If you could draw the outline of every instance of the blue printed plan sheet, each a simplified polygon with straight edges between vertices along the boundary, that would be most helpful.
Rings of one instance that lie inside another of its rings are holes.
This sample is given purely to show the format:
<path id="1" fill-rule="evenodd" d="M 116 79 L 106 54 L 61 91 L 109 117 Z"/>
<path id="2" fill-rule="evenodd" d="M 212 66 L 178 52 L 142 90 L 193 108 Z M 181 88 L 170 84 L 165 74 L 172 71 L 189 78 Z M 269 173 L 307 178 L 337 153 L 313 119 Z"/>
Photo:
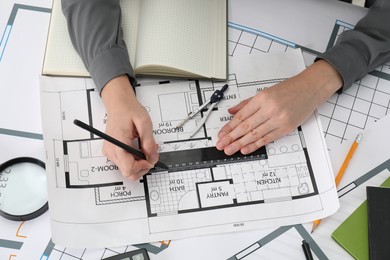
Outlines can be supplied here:
<path id="1" fill-rule="evenodd" d="M 163 171 L 152 170 L 138 181 L 130 181 L 122 177 L 116 166 L 102 155 L 102 139 L 74 125 L 73 120 L 78 119 L 104 132 L 108 120 L 102 101 L 91 79 L 80 78 L 41 77 L 41 100 L 45 147 L 46 151 L 52 236 L 55 244 L 73 247 L 107 247 L 220 233 L 259 229 L 308 222 L 328 216 L 336 212 L 339 206 L 333 174 L 318 115 L 314 113 L 305 123 L 286 136 L 275 141 L 247 156 L 240 155 L 226 156 L 215 148 L 218 130 L 233 117 L 226 110 L 260 91 L 299 73 L 305 67 L 301 51 L 288 48 L 287 52 L 229 56 L 229 76 L 226 82 L 199 80 L 174 81 L 141 79 L 136 87 L 137 98 L 149 113 L 153 123 L 153 132 L 160 151 L 160 160 L 169 165 L 169 170 Z M 175 128 L 188 114 L 205 102 L 216 89 L 220 89 L 225 83 L 229 84 L 223 100 L 215 107 L 206 123 L 193 138 L 189 138 L 205 113 L 200 113 L 181 127 Z"/>

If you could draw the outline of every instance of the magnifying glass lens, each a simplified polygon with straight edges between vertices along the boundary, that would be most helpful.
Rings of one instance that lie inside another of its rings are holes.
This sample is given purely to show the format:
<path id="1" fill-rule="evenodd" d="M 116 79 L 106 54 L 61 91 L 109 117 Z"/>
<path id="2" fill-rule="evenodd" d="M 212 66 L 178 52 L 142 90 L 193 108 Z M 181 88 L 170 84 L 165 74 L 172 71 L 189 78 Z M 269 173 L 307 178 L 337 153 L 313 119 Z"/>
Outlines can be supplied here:
<path id="1" fill-rule="evenodd" d="M 47 205 L 48 197 L 46 184 L 47 180 L 44 164 L 38 160 L 37 161 L 41 163 L 31 162 L 19 162 L 14 164 L 10 163 L 4 167 L 6 163 L 2 165 L 3 170 L 0 173 L 0 215 L 1 215 L 12 220 L 27 220 L 38 216 L 47 210 Z"/>

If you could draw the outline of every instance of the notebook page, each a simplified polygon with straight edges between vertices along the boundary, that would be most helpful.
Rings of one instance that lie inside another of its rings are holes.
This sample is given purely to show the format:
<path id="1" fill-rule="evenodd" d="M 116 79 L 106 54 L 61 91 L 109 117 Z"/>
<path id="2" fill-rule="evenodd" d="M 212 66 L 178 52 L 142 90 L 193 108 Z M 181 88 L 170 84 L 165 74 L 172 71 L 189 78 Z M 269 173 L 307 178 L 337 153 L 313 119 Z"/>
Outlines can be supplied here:
<path id="1" fill-rule="evenodd" d="M 213 48 L 214 34 L 214 26 L 210 26 L 214 22 L 214 17 L 218 12 L 222 12 L 226 13 L 226 9 L 221 8 L 221 3 L 226 4 L 226 1 L 217 0 L 213 1 L 205 0 L 199 0 L 195 1 L 187 0 L 142 0 L 140 10 L 139 36 L 137 44 L 137 51 L 135 64 L 136 72 L 143 73 L 143 68 L 151 64 L 169 67 L 174 67 L 184 71 L 189 71 L 195 74 L 211 77 L 213 72 L 214 66 L 212 62 L 215 49 Z M 225 19 L 224 27 L 226 31 L 226 19 Z"/>
<path id="2" fill-rule="evenodd" d="M 136 47 L 138 28 L 138 19 L 139 15 L 140 0 L 121 0 L 120 2 L 122 14 L 122 26 L 124 37 L 127 47 L 129 54 L 131 64 L 133 65 L 135 60 Z"/>
<path id="3" fill-rule="evenodd" d="M 43 74 L 50 75 L 58 75 L 81 76 L 90 76 L 84 65 L 81 59 L 72 45 L 68 32 L 66 19 L 61 10 L 61 0 L 54 0 L 53 5 L 50 24 L 43 68 Z"/>
<path id="4" fill-rule="evenodd" d="M 48 37 L 43 68 L 43 74 L 48 75 L 86 76 L 90 76 L 82 61 L 72 44 L 69 36 L 66 19 L 61 10 L 61 0 L 54 0 Z M 124 34 L 124 39 L 127 46 L 132 64 L 134 63 L 138 22 L 139 0 L 121 0 L 120 2 L 122 13 L 122 26 Z"/>
<path id="5" fill-rule="evenodd" d="M 213 28 L 212 34 L 214 37 L 214 43 L 212 52 L 214 56 L 214 61 L 218 61 L 213 63 L 212 63 L 214 68 L 215 74 L 215 78 L 226 78 L 228 69 L 227 68 L 227 9 L 227 1 L 218 1 L 220 6 L 216 6 L 217 10 L 225 10 L 224 12 L 220 11 L 216 12 L 212 16 L 216 22 L 212 22 Z M 217 22 L 219 21 L 226 21 L 225 23 Z"/>

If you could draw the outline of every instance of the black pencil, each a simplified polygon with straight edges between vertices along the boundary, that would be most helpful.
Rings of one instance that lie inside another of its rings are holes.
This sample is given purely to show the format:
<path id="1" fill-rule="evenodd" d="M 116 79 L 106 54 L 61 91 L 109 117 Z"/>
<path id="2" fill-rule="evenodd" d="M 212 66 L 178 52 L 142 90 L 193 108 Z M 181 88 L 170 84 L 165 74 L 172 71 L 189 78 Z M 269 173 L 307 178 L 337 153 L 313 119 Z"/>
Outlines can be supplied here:
<path id="1" fill-rule="evenodd" d="M 142 159 L 146 160 L 146 155 L 141 152 L 129 146 L 110 136 L 102 132 L 79 120 L 76 119 L 72 122 L 74 122 L 74 124 L 96 135 L 113 144 L 138 157 Z M 163 169 L 167 169 L 168 171 L 168 167 L 163 163 L 159 161 L 154 165 Z"/>

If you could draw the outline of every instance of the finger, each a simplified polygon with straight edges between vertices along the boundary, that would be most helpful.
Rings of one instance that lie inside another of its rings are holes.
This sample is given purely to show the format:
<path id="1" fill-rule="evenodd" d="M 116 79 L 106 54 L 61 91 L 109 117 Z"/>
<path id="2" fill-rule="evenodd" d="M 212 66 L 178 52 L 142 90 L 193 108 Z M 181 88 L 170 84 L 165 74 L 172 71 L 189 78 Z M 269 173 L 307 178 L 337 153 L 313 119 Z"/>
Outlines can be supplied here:
<path id="1" fill-rule="evenodd" d="M 257 113 L 255 113 L 245 120 L 239 124 L 233 129 L 229 132 L 224 135 L 225 136 L 220 137 L 216 145 L 217 149 L 223 150 L 234 142 L 238 139 L 250 133 L 254 136 L 251 138 L 259 138 L 273 129 L 269 123 L 265 123 L 268 119 L 261 113 L 257 109 Z M 262 124 L 266 125 L 261 128 L 255 129 Z M 245 140 L 247 142 L 251 142 L 255 140 Z M 246 144 L 242 143 L 241 146 Z"/>
<path id="2" fill-rule="evenodd" d="M 252 153 L 261 147 L 266 145 L 286 135 L 288 133 L 285 133 L 281 127 L 270 132 L 264 136 L 260 139 L 255 142 L 249 144 L 241 149 L 241 153 L 246 154 Z"/>
<path id="3" fill-rule="evenodd" d="M 115 153 L 113 151 L 114 146 L 110 143 L 107 141 L 103 141 L 103 145 L 102 152 L 105 157 L 109 160 L 116 164 L 116 160 Z"/>
<path id="4" fill-rule="evenodd" d="M 132 164 L 130 174 L 124 176 L 131 180 L 136 180 L 140 177 L 147 173 L 153 166 L 148 162 L 145 160 L 135 160 L 133 166 Z"/>
<path id="5" fill-rule="evenodd" d="M 270 143 L 274 140 L 273 137 L 274 136 L 270 133 L 255 141 L 242 148 L 241 148 L 240 152 L 245 155 L 248 154 L 249 154 Z"/>
<path id="6" fill-rule="evenodd" d="M 243 152 L 242 148 L 261 139 L 268 135 L 267 134 L 275 129 L 275 126 L 268 121 L 267 121 L 262 124 L 261 124 L 257 127 L 256 127 L 233 142 L 225 147 L 224 150 L 225 154 L 230 155 L 231 155 L 239 151 Z M 245 153 L 245 148 L 244 151 Z"/>
<path id="7" fill-rule="evenodd" d="M 144 117 L 140 120 L 135 122 L 136 129 L 138 133 L 140 139 L 141 147 L 146 156 L 146 160 L 154 166 L 157 162 L 159 158 L 158 150 L 158 146 L 155 141 L 153 134 L 153 129 L 152 124 L 149 118 L 150 117 Z"/>
<path id="8" fill-rule="evenodd" d="M 250 101 L 251 98 L 247 98 L 249 99 L 246 99 L 242 101 L 238 104 L 228 109 L 228 112 L 231 114 L 235 114 Z"/>
<path id="9" fill-rule="evenodd" d="M 148 173 L 150 169 L 148 168 L 146 169 L 144 169 L 139 172 L 136 174 L 131 175 L 128 179 L 132 180 L 133 181 L 137 180 L 141 178 L 147 173 Z"/>
<path id="10" fill-rule="evenodd" d="M 241 115 L 239 115 L 238 118 L 234 118 L 229 122 L 222 127 L 218 134 L 218 138 L 221 138 L 228 133 L 233 129 L 235 124 L 240 123 L 238 122 L 236 123 L 231 121 L 234 119 L 235 121 L 236 119 L 240 120 Z M 231 114 L 236 115 L 236 113 L 242 109 L 245 105 L 247 105 L 251 98 L 241 101 L 241 102 L 235 106 L 228 109 L 228 112 Z"/>
<path id="11" fill-rule="evenodd" d="M 221 129 L 218 134 L 218 139 L 219 139 L 216 144 L 216 148 L 219 150 L 223 150 L 227 146 L 236 140 L 239 136 L 237 131 L 236 128 L 237 127 L 241 125 L 241 128 L 246 128 L 250 127 L 250 123 L 249 125 L 248 122 L 242 123 L 245 121 L 246 117 L 244 118 L 243 113 L 242 115 L 241 111 L 235 115 L 231 121 L 224 125 Z"/>
<path id="12" fill-rule="evenodd" d="M 112 156 L 111 154 L 115 154 L 116 153 L 111 153 L 105 157 L 109 160 L 115 165 L 118 166 L 119 170 L 123 176 L 130 179 L 131 180 L 135 180 L 149 171 L 149 167 L 146 168 L 145 167 L 145 165 L 134 166 L 134 163 L 139 163 L 133 158 L 122 158 L 119 160 L 116 155 Z M 136 172 L 138 168 L 145 168 L 139 172 L 138 173 Z M 147 167 L 151 165 L 145 161 L 142 162 L 146 162 Z"/>
<path id="13" fill-rule="evenodd" d="M 155 165 L 157 162 L 159 158 L 158 150 L 158 146 L 155 142 L 153 136 L 152 137 L 152 138 L 141 139 L 141 147 L 145 154 L 146 158 L 146 159 L 150 164 Z"/>
<path id="14" fill-rule="evenodd" d="M 154 165 L 150 163 L 146 160 L 138 160 L 133 157 L 133 155 L 122 149 L 118 148 L 116 152 L 117 165 L 121 171 L 122 175 L 126 177 L 137 176 L 138 173 L 142 171 L 148 170 L 154 167 Z"/>
<path id="15" fill-rule="evenodd" d="M 134 157 L 129 153 L 122 149 L 118 148 L 116 148 L 115 153 L 116 154 L 115 159 L 115 163 L 119 168 L 123 176 L 128 177 L 138 171 L 137 166 L 135 163 L 136 161 Z"/>
<path id="16" fill-rule="evenodd" d="M 243 101 L 237 106 L 239 109 L 238 111 L 234 111 L 236 112 L 231 121 L 226 124 L 221 129 L 218 135 L 219 138 L 221 138 L 225 135 L 229 133 L 245 120 L 259 110 L 260 110 L 260 106 L 254 102 L 249 101 L 253 99 L 248 99 L 244 101 Z"/>

